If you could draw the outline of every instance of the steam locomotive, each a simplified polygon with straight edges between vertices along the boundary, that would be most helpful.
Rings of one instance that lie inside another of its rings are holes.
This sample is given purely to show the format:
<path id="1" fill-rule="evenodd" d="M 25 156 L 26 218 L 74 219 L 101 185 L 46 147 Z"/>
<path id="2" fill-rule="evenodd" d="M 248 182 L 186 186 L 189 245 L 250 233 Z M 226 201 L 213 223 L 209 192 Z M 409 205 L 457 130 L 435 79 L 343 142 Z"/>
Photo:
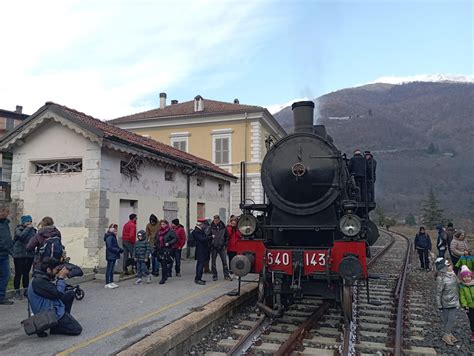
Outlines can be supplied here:
<path id="1" fill-rule="evenodd" d="M 238 277 L 251 273 L 260 273 L 258 305 L 264 313 L 277 317 L 282 315 L 286 307 L 303 296 L 319 296 L 341 303 L 346 321 L 352 320 L 352 287 L 357 280 L 368 280 L 367 259 L 370 254 L 370 246 L 377 241 L 379 234 L 377 227 L 369 218 L 369 212 L 375 208 L 375 203 L 362 201 L 360 191 L 348 171 L 348 159 L 335 146 L 323 125 L 313 126 L 314 103 L 310 100 L 293 103 L 294 132 L 275 143 L 268 150 L 262 164 L 261 181 L 268 201 L 262 204 L 249 203 L 245 198 L 245 183 L 242 189 L 241 214 L 238 227 L 244 238 L 238 242 L 238 255 L 231 261 L 231 268 Z M 245 182 L 245 170 L 243 166 L 241 182 Z"/>

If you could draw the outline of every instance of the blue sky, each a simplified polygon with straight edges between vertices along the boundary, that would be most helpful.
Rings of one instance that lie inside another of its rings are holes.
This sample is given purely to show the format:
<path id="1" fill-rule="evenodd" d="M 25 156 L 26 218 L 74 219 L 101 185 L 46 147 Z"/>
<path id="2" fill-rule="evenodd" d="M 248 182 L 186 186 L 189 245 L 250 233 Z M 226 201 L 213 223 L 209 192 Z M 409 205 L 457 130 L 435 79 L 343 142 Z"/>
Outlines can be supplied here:
<path id="1" fill-rule="evenodd" d="M 239 98 L 240 102 L 266 106 L 284 103 L 296 98 L 312 98 L 338 89 L 369 83 L 386 76 L 403 78 L 423 74 L 455 74 L 472 76 L 474 72 L 474 1 L 349 1 L 290 1 L 230 1 L 125 1 L 58 1 L 2 2 L 0 12 L 9 16 L 0 23 L 3 49 L 10 50 L 0 57 L 0 108 L 13 109 L 17 103 L 23 105 L 25 112 L 31 113 L 48 100 L 59 102 L 103 119 L 108 119 L 156 107 L 160 91 L 168 92 L 168 99 L 189 100 L 198 94 L 206 98 L 228 101 Z"/>

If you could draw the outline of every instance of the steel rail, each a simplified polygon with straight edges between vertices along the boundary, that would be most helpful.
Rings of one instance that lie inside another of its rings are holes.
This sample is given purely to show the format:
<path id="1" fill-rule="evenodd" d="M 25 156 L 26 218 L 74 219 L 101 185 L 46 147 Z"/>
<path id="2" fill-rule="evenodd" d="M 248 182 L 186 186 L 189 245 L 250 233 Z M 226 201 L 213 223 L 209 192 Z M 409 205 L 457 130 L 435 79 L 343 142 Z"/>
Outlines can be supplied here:
<path id="1" fill-rule="evenodd" d="M 390 236 L 391 240 L 367 262 L 367 267 L 371 266 L 382 256 L 388 251 L 390 247 L 392 247 L 395 241 L 395 237 L 388 231 L 382 230 L 386 235 Z M 344 326 L 344 334 L 341 353 L 342 356 L 347 356 L 351 353 L 349 349 L 351 334 L 351 325 L 350 323 Z"/>
<path id="2" fill-rule="evenodd" d="M 268 316 L 263 316 L 251 330 L 239 340 L 237 344 L 227 353 L 227 356 L 237 356 L 244 355 L 257 341 L 262 333 L 267 329 L 271 322 L 271 318 L 267 317 Z"/>
<path id="3" fill-rule="evenodd" d="M 402 237 L 407 241 L 408 247 L 406 252 L 404 264 L 403 269 L 401 273 L 395 290 L 395 297 L 397 301 L 397 311 L 395 329 L 394 352 L 394 356 L 401 356 L 403 353 L 403 336 L 404 314 L 404 309 L 406 289 L 406 279 L 409 263 L 411 252 L 411 244 L 409 238 L 404 235 L 400 233 L 394 232 L 396 234 Z"/>
<path id="4" fill-rule="evenodd" d="M 330 304 L 329 302 L 324 302 L 309 318 L 305 320 L 301 326 L 292 333 L 286 341 L 279 348 L 273 355 L 278 356 L 287 356 L 297 349 L 299 343 L 303 340 L 310 330 L 314 325 L 324 314 L 329 308 Z"/>

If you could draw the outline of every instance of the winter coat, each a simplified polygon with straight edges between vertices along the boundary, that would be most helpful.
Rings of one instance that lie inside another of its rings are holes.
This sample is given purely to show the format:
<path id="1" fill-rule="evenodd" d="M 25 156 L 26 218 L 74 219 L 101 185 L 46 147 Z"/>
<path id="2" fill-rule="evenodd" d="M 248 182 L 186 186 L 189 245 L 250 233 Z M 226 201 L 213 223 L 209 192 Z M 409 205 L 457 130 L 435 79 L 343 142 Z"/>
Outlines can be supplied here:
<path id="1" fill-rule="evenodd" d="M 66 285 L 65 281 L 62 279 L 57 280 L 56 284 L 52 282 L 45 272 L 35 270 L 35 276 L 30 284 L 28 288 L 28 299 L 34 314 L 37 314 L 43 311 L 54 309 L 57 317 L 59 319 L 65 314 L 65 306 L 61 299 L 63 296 L 65 291 Z"/>
<path id="2" fill-rule="evenodd" d="M 211 223 L 210 228 L 211 246 L 213 249 L 220 250 L 227 247 L 229 235 L 228 234 L 226 227 L 222 221 L 219 221 L 218 225 L 213 222 Z"/>
<path id="3" fill-rule="evenodd" d="M 12 239 L 11 233 L 9 225 L 10 221 L 7 219 L 0 219 L 0 257 L 8 257 L 11 252 L 13 245 L 14 241 Z"/>
<path id="4" fill-rule="evenodd" d="M 375 182 L 376 180 L 376 171 L 377 163 L 375 159 L 371 158 L 366 160 L 366 174 L 367 180 L 371 182 Z"/>
<path id="5" fill-rule="evenodd" d="M 455 308 L 459 307 L 459 302 L 458 281 L 456 276 L 454 272 L 438 272 L 438 275 L 436 279 L 436 304 L 438 309 L 447 308 Z"/>
<path id="6" fill-rule="evenodd" d="M 164 230 L 160 230 L 157 237 L 157 244 L 158 250 L 165 249 L 172 249 L 172 246 L 176 243 L 178 239 L 175 233 L 171 228 L 168 228 Z"/>
<path id="7" fill-rule="evenodd" d="M 137 233 L 136 228 L 136 221 L 134 220 L 129 220 L 125 225 L 124 223 L 122 234 L 122 241 L 124 242 L 125 241 L 135 245 L 136 242 L 136 237 Z"/>
<path id="8" fill-rule="evenodd" d="M 459 289 L 459 297 L 460 303 L 463 308 L 467 308 L 474 309 L 474 283 L 471 282 L 471 285 L 467 285 L 463 283 L 460 284 Z"/>
<path id="9" fill-rule="evenodd" d="M 106 245 L 106 259 L 107 261 L 112 260 L 116 260 L 120 258 L 120 254 L 124 252 L 123 251 L 118 244 L 116 234 L 111 232 L 107 232 L 104 236 L 104 240 Z"/>
<path id="10" fill-rule="evenodd" d="M 241 239 L 242 237 L 241 233 L 237 227 L 233 228 L 234 227 L 228 225 L 227 230 L 229 237 L 228 245 L 227 247 L 227 251 L 232 252 L 237 252 L 237 241 Z"/>
<path id="11" fill-rule="evenodd" d="M 432 246 L 430 237 L 429 236 L 427 233 L 422 233 L 424 234 L 417 234 L 415 238 L 415 248 L 418 249 L 425 250 L 429 250 L 431 251 Z"/>
<path id="12" fill-rule="evenodd" d="M 437 244 L 437 248 L 441 250 L 445 250 L 447 246 L 447 236 L 446 232 L 442 229 L 439 229 L 438 231 Z"/>
<path id="13" fill-rule="evenodd" d="M 195 259 L 199 261 L 203 262 L 209 259 L 210 252 L 209 247 L 208 238 L 208 234 L 206 234 L 205 230 L 198 227 L 196 227 L 191 233 L 196 243 L 195 254 Z"/>
<path id="14" fill-rule="evenodd" d="M 14 237 L 13 254 L 13 258 L 34 258 L 34 251 L 27 251 L 26 247 L 29 241 L 36 235 L 37 231 L 34 227 L 30 226 L 25 226 L 20 224 L 16 226 Z"/>
<path id="15" fill-rule="evenodd" d="M 155 246 L 156 244 L 156 237 L 159 231 L 160 227 L 159 223 L 158 222 L 154 224 L 148 223 L 146 227 L 146 236 L 150 246 Z"/>
<path id="16" fill-rule="evenodd" d="M 446 229 L 447 241 L 447 245 L 449 249 L 455 233 L 456 231 L 453 227 L 449 227 Z"/>
<path id="17" fill-rule="evenodd" d="M 450 250 L 452 255 L 459 258 L 460 257 L 464 255 L 464 250 L 470 251 L 470 248 L 468 243 L 465 237 L 463 238 L 465 239 L 461 240 L 457 238 L 453 238 L 452 242 L 451 243 Z"/>
<path id="18" fill-rule="evenodd" d="M 366 177 L 366 159 L 360 154 L 356 154 L 350 159 L 349 164 L 349 171 L 351 175 L 358 178 L 362 178 Z"/>
<path id="19" fill-rule="evenodd" d="M 138 261 L 145 261 L 145 259 L 149 259 L 152 251 L 149 242 L 146 240 L 137 240 L 135 244 L 134 251 L 134 258 Z"/>
<path id="20" fill-rule="evenodd" d="M 61 241 L 61 234 L 59 230 L 54 226 L 45 226 L 47 227 L 40 228 L 36 234 L 28 243 L 26 247 L 27 251 L 35 251 L 34 262 L 34 269 L 39 268 L 40 262 L 39 250 L 43 245 L 46 239 L 53 237 L 58 237 Z"/>
<path id="21" fill-rule="evenodd" d="M 469 255 L 467 256 L 463 256 L 465 255 L 461 256 L 455 266 L 455 267 L 460 269 L 463 265 L 467 266 L 471 271 L 474 267 L 474 256 Z"/>
<path id="22" fill-rule="evenodd" d="M 180 249 L 180 250 L 185 246 L 186 242 L 186 233 L 184 228 L 181 224 L 174 228 L 173 229 L 177 237 L 177 242 L 174 244 L 172 246 L 173 249 Z"/>

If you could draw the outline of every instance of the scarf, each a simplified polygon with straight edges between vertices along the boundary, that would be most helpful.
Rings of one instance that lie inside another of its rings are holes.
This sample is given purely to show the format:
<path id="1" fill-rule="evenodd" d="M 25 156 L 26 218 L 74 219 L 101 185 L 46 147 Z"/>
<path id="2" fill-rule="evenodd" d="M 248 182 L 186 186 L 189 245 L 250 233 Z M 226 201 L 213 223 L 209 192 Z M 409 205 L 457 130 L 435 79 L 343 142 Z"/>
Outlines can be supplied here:
<path id="1" fill-rule="evenodd" d="M 159 235 L 160 246 L 161 245 L 163 248 L 165 245 L 164 236 L 168 233 L 170 229 L 169 225 L 167 225 L 166 228 L 160 228 Z"/>

